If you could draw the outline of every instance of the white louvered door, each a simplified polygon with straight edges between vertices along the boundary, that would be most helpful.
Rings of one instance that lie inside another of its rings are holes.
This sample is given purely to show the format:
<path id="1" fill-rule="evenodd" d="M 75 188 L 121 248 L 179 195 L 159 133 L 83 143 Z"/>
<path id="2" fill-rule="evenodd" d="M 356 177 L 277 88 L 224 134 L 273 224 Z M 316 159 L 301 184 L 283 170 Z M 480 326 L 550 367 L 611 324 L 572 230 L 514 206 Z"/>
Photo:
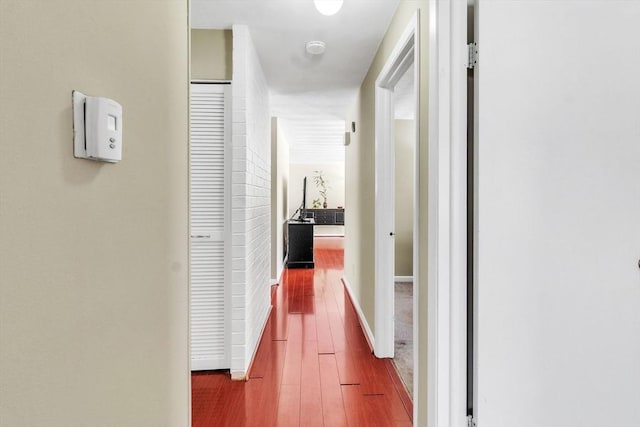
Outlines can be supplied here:
<path id="1" fill-rule="evenodd" d="M 191 370 L 225 369 L 230 367 L 230 316 L 229 291 L 225 285 L 229 278 L 228 246 L 230 237 L 229 163 L 230 129 L 231 117 L 229 84 L 200 84 L 192 83 L 190 93 L 190 239 Z"/>

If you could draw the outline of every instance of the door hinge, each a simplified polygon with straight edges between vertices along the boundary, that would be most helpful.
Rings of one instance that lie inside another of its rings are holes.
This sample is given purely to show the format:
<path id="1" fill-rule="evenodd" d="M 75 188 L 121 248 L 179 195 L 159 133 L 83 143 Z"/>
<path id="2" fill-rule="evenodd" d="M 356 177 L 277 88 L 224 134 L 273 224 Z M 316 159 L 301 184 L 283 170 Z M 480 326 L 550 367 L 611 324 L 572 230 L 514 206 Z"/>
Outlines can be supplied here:
<path id="1" fill-rule="evenodd" d="M 466 65 L 468 69 L 474 69 L 477 64 L 478 60 L 478 46 L 476 42 L 474 42 L 467 45 L 467 63 Z"/>
<path id="2" fill-rule="evenodd" d="M 473 415 L 468 415 L 467 418 L 467 427 L 477 427 L 476 421 Z"/>

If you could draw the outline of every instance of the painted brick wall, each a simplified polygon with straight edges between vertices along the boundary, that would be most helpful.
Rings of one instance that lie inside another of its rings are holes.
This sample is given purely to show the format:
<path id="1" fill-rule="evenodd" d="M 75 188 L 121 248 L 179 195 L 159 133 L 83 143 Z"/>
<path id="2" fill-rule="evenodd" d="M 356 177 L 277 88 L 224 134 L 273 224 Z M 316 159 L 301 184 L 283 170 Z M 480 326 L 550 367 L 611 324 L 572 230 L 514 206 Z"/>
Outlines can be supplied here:
<path id="1" fill-rule="evenodd" d="M 270 308 L 270 259 L 271 247 L 270 200 L 271 190 L 269 93 L 265 77 L 247 27 L 243 25 L 233 25 L 232 141 L 233 148 L 232 183 L 232 346 L 231 374 L 235 379 L 244 377 L 252 356 L 255 351 Z"/>

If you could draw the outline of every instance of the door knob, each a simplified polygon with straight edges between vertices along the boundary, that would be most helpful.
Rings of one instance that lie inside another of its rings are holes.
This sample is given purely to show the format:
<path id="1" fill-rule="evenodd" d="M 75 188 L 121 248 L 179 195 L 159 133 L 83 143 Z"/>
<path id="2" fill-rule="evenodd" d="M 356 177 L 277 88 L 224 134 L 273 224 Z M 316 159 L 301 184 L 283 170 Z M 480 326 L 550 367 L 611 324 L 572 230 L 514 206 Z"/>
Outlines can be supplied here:
<path id="1" fill-rule="evenodd" d="M 389 234 L 390 236 L 394 236 L 396 234 L 394 232 L 390 232 Z M 639 263 L 640 265 L 640 260 Z"/>

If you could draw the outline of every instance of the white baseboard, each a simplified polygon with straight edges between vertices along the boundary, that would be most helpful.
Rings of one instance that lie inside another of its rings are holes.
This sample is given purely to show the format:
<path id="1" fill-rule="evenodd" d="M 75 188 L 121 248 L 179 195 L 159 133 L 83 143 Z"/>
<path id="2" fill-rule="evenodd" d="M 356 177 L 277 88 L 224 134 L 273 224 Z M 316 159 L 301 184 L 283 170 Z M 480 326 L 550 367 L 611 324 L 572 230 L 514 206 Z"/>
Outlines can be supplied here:
<path id="1" fill-rule="evenodd" d="M 359 301 L 355 299 L 350 285 L 346 278 L 342 276 L 341 280 L 343 284 L 349 295 L 351 301 L 355 309 L 359 319 L 361 326 L 365 333 L 365 336 L 369 344 L 371 351 L 373 352 L 375 347 L 374 336 L 360 306 Z"/>
<path id="2" fill-rule="evenodd" d="M 413 276 L 396 276 L 395 275 L 394 280 L 396 283 L 401 282 L 408 282 L 413 283 Z"/>
<path id="3" fill-rule="evenodd" d="M 282 265 L 281 264 L 279 270 L 277 273 L 276 278 L 271 278 L 270 281 L 271 286 L 279 284 L 282 278 L 282 273 L 283 275 L 286 259 L 286 257 Z"/>
<path id="4" fill-rule="evenodd" d="M 283 263 L 280 267 L 280 268 L 277 274 L 277 278 L 275 279 L 272 278 L 270 282 L 271 286 L 276 285 L 278 285 L 282 280 L 282 276 L 284 272 L 285 264 Z"/>
<path id="5" fill-rule="evenodd" d="M 251 369 L 254 361 L 265 329 L 270 315 L 273 307 L 271 303 L 263 319 L 260 333 L 255 344 L 249 363 L 245 371 L 230 371 L 231 379 L 235 381 L 247 381 L 249 378 Z"/>
<path id="6" fill-rule="evenodd" d="M 231 371 L 230 373 L 232 382 L 233 381 L 247 381 L 248 378 L 247 377 L 246 372 L 242 371 Z"/>

